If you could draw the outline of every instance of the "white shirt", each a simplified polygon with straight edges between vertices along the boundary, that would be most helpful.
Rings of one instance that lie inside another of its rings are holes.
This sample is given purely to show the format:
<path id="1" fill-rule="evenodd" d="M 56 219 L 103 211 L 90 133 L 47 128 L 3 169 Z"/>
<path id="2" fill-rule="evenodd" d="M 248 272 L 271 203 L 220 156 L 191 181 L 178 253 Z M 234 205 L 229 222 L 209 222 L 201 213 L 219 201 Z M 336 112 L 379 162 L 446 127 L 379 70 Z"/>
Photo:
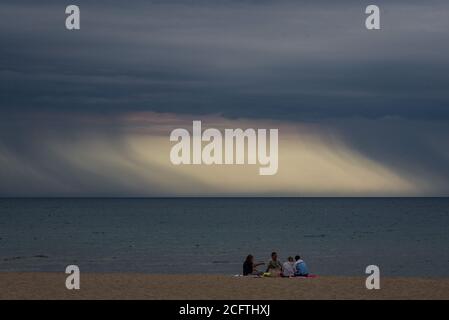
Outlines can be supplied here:
<path id="1" fill-rule="evenodd" d="M 286 276 L 293 276 L 295 274 L 294 267 L 294 263 L 288 261 L 283 263 L 283 275 Z"/>

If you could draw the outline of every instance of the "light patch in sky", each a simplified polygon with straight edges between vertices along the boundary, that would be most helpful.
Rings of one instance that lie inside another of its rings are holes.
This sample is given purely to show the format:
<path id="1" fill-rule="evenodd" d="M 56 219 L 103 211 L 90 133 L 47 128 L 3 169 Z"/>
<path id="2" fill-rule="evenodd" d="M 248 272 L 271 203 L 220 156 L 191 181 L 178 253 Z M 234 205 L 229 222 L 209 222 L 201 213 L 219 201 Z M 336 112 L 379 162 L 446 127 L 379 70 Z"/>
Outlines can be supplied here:
<path id="1" fill-rule="evenodd" d="M 0 148 L 1 182 L 1 195 L 115 196 L 323 196 L 362 196 L 369 195 L 380 196 L 421 195 L 424 190 L 416 185 L 414 180 L 352 149 L 339 136 L 337 132 L 322 125 L 270 120 L 227 119 L 217 115 L 203 117 L 203 127 L 226 128 L 260 128 L 274 127 L 279 128 L 279 172 L 273 176 L 261 176 L 257 174 L 257 165 L 215 165 L 176 166 L 171 163 L 169 156 L 172 143 L 168 140 L 171 129 L 180 126 L 188 127 L 194 116 L 182 116 L 171 114 L 142 113 L 127 115 L 113 119 L 96 118 L 71 120 L 73 127 L 65 126 L 65 130 L 57 133 L 47 125 L 47 130 L 28 138 L 39 142 L 38 147 L 28 147 L 26 158 Z"/>

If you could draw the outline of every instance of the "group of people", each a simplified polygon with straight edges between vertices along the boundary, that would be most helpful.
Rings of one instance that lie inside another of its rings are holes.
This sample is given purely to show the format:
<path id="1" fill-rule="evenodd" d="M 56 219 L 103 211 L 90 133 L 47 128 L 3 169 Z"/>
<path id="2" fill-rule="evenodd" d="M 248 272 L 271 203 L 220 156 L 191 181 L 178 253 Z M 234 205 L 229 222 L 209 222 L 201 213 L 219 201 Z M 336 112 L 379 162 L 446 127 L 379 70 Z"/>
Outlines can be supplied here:
<path id="1" fill-rule="evenodd" d="M 276 252 L 272 252 L 270 261 L 267 263 L 267 267 L 265 272 L 259 271 L 257 269 L 258 266 L 265 265 L 265 263 L 254 263 L 254 259 L 253 255 L 249 254 L 243 264 L 243 275 L 246 276 L 250 275 L 265 276 L 274 276 L 289 277 L 300 276 L 305 277 L 309 276 L 309 272 L 306 264 L 299 255 L 296 255 L 294 260 L 291 256 L 282 264 L 279 260 Z"/>

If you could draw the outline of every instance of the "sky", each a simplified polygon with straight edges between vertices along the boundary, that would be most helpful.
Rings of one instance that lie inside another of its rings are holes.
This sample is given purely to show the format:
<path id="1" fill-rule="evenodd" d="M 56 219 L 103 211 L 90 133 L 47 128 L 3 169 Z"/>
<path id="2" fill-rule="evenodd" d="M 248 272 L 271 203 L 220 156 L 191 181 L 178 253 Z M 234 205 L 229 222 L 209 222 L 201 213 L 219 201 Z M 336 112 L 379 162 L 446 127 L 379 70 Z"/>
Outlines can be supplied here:
<path id="1" fill-rule="evenodd" d="M 0 6 L 0 196 L 448 196 L 449 189 L 449 3 L 445 1 L 252 1 L 116 1 L 77 1 L 81 12 L 81 31 L 65 30 L 65 3 L 58 1 L 3 1 Z M 174 166 L 169 159 L 171 130 L 181 127 L 191 129 L 192 120 L 201 120 L 206 128 L 279 128 L 279 170 L 275 176 L 259 176 L 257 165 L 231 166 Z M 381 30 L 369 31 L 365 29 L 365 7 L 375 3 L 381 8 Z"/>

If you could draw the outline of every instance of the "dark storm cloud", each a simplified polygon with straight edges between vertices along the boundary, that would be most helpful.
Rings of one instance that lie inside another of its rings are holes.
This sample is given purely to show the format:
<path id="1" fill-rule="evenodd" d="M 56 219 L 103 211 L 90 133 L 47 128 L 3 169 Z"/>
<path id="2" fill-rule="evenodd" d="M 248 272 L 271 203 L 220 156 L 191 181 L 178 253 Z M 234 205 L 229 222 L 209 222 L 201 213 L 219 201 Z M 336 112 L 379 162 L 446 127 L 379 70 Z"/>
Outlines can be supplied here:
<path id="1" fill-rule="evenodd" d="M 346 3 L 282 1 L 137 1 L 127 6 L 117 1 L 92 2 L 79 1 L 82 19 L 80 31 L 70 32 L 64 29 L 64 5 L 59 2 L 7 2 L 1 4 L 0 36 L 2 41 L 0 60 L 1 108 L 11 110 L 48 110 L 90 112 L 126 112 L 138 110 L 184 113 L 221 113 L 230 117 L 259 117 L 301 120 L 353 116 L 378 117 L 395 115 L 418 118 L 447 118 L 449 114 L 449 72 L 447 31 L 449 26 L 449 4 L 442 1 L 425 2 L 378 2 L 382 10 L 382 30 L 370 32 L 364 28 L 364 3 L 350 1 Z"/>
<path id="2" fill-rule="evenodd" d="M 446 120 L 438 121 L 426 121 L 393 117 L 385 117 L 381 119 L 369 119 L 357 117 L 359 118 L 350 118 L 331 120 L 328 126 L 338 131 L 344 141 L 354 149 L 371 159 L 393 169 L 397 174 L 410 176 L 421 190 L 432 190 L 426 195 L 449 195 L 449 126 Z"/>
<path id="3" fill-rule="evenodd" d="M 54 155 L 50 141 L 57 139 L 58 145 L 80 140 L 79 136 L 105 137 L 108 145 L 120 142 L 120 125 L 114 122 L 115 116 L 140 111 L 168 112 L 193 115 L 220 114 L 229 118 L 261 118 L 318 123 L 343 140 L 353 150 L 423 185 L 424 195 L 449 194 L 449 40 L 449 1 L 375 1 L 381 8 L 381 31 L 367 31 L 364 26 L 366 1 L 102 1 L 76 1 L 81 9 L 81 31 L 65 30 L 65 6 L 71 2 L 51 1 L 5 1 L 0 3 L 0 162 L 17 161 L 17 172 L 0 172 L 0 194 L 21 195 L 31 175 L 38 181 L 27 194 L 58 190 L 65 185 L 97 195 L 139 194 L 137 189 L 114 185 L 114 175 L 98 178 L 95 172 L 74 170 L 61 153 Z M 93 125 L 72 118 L 104 118 L 107 122 Z M 141 189 L 159 190 L 157 182 L 152 188 L 142 182 Z M 116 150 L 127 152 L 119 145 Z M 70 188 L 63 193 L 70 195 Z"/>

